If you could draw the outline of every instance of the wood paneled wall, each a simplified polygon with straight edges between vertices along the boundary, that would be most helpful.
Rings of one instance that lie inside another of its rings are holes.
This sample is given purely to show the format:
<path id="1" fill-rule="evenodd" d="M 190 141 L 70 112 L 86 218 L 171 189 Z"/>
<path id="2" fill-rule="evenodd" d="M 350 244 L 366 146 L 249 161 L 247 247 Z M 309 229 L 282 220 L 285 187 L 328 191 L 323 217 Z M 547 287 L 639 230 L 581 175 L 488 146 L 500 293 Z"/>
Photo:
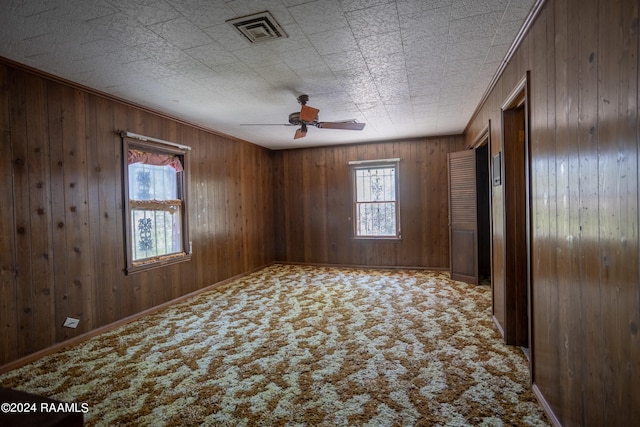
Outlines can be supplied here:
<path id="1" fill-rule="evenodd" d="M 277 249 L 277 259 L 295 262 L 377 266 L 404 266 L 449 268 L 447 153 L 463 149 L 464 142 L 461 136 L 453 136 L 383 143 L 287 150 L 277 152 L 275 165 L 277 193 L 275 225 Z M 400 158 L 399 175 L 402 241 L 358 240 L 353 238 L 352 209 L 352 184 L 348 162 L 358 160 L 386 159 L 384 158 Z"/>
<path id="2" fill-rule="evenodd" d="M 0 62 L 0 292 L 0 365 L 231 277 L 254 269 L 274 261 L 272 176 L 273 153 L 249 143 L 232 140 L 72 86 Z M 128 276 L 124 274 L 121 141 L 115 130 L 125 130 L 191 146 L 188 197 L 193 257 L 191 261 Z M 81 319 L 78 329 L 62 328 L 66 316 Z"/>
<path id="3" fill-rule="evenodd" d="M 466 140 L 469 145 L 491 120 L 492 155 L 501 150 L 500 105 L 526 72 L 530 70 L 530 104 L 531 235 L 532 377 L 534 389 L 552 412 L 558 422 L 565 426 L 640 425 L 640 304 L 638 178 L 640 134 L 638 115 L 639 83 L 639 2 L 635 0 L 548 0 L 495 87 L 467 129 Z M 502 202 L 500 193 L 494 193 L 494 242 L 502 240 Z M 494 257 L 501 257 L 500 248 L 494 245 Z"/>

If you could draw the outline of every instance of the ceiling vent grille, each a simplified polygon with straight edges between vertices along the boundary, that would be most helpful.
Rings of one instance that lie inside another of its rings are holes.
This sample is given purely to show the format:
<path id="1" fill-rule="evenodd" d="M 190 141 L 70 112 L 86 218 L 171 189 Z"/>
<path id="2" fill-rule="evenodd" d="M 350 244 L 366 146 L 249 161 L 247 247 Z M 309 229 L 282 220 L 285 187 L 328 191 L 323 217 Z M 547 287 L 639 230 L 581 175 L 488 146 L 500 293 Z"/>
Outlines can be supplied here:
<path id="1" fill-rule="evenodd" d="M 279 38 L 287 38 L 288 36 L 268 11 L 265 11 L 254 14 L 228 20 L 226 22 L 236 28 L 250 43 L 254 43 L 271 40 Z"/>

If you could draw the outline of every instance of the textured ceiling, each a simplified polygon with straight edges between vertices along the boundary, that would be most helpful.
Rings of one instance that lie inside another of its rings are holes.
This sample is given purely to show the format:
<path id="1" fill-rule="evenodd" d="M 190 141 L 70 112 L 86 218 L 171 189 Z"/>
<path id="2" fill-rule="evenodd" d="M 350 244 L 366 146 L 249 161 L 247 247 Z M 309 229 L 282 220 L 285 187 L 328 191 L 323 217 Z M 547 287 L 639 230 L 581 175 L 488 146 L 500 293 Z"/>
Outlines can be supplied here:
<path id="1" fill-rule="evenodd" d="M 0 10 L 0 55 L 55 75 L 214 130 L 273 149 L 371 141 L 423 136 L 453 134 L 462 132 L 528 14 L 535 0 L 129 0 L 3 0 Z M 285 126 L 240 126 L 247 123 L 286 124 L 289 113 L 300 110 L 295 97 L 303 92 L 311 96 L 308 105 L 320 109 L 320 121 L 358 120 L 367 124 L 363 131 L 310 128 L 307 137 L 293 141 L 294 128 Z M 225 20 L 268 10 L 289 37 L 251 44 Z"/>

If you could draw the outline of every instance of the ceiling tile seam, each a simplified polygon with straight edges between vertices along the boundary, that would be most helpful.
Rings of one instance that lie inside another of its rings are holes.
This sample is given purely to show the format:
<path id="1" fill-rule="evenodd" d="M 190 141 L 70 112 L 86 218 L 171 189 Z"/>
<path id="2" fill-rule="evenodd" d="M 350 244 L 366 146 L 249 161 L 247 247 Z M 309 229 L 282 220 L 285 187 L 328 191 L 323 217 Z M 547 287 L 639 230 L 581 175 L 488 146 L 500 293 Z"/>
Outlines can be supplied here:
<path id="1" fill-rule="evenodd" d="M 395 3 L 396 13 L 398 17 L 398 29 L 400 36 L 400 42 L 401 44 L 404 62 L 404 69 L 408 92 L 408 96 L 409 98 L 407 104 L 410 109 L 410 113 L 412 122 L 414 127 L 418 126 L 417 125 L 417 119 L 413 104 L 411 100 L 411 90 L 409 82 L 410 82 L 407 63 L 407 53 L 405 47 L 405 37 L 403 33 L 402 25 L 400 25 L 400 12 L 398 8 L 398 4 L 396 0 Z"/>
<path id="2" fill-rule="evenodd" d="M 364 61 L 367 71 L 373 82 L 377 95 L 377 101 L 384 109 L 387 119 L 392 123 L 391 115 L 386 106 L 384 101 L 385 97 L 380 89 L 380 84 L 374 76 L 379 73 L 372 69 L 371 63 L 363 53 L 362 40 L 378 37 L 382 35 L 395 33 L 396 31 L 399 35 L 401 30 L 399 24 L 397 30 L 369 36 L 365 37 L 357 38 L 348 20 L 347 22 L 349 29 L 357 44 Z M 406 63 L 404 67 L 405 77 L 406 75 Z M 357 105 L 358 100 L 354 99 L 354 101 Z M 353 96 L 351 96 L 352 100 Z"/>
<path id="3" fill-rule="evenodd" d="M 285 6 L 285 8 L 291 17 L 294 24 L 298 26 L 301 30 L 301 36 L 303 36 L 309 46 L 305 49 L 313 49 L 317 57 L 321 59 L 323 64 L 330 70 L 333 77 L 337 78 L 336 74 L 327 63 L 324 57 L 320 53 L 317 48 L 309 38 L 309 34 L 304 30 L 305 28 L 303 23 L 299 22 L 295 16 L 290 9 L 299 6 L 313 2 L 314 0 L 310 0 L 310 1 L 290 6 Z M 300 70 L 292 70 L 295 74 L 300 80 L 304 80 L 304 76 L 299 75 L 304 70 Z M 286 65 L 286 62 L 282 57 L 281 59 Z M 282 26 L 286 30 L 286 26 Z"/>
<path id="4" fill-rule="evenodd" d="M 28 15 L 24 15 L 24 18 L 31 18 L 40 15 L 55 11 L 56 10 L 59 8 L 55 6 L 48 9 L 38 11 L 34 13 Z"/>
<path id="5" fill-rule="evenodd" d="M 372 73 L 369 65 L 365 56 L 362 51 L 362 48 L 351 27 L 347 20 L 347 27 L 353 38 L 356 42 L 360 54 L 363 59 L 368 76 L 370 77 Z M 362 110 L 358 105 L 362 103 L 362 99 L 358 99 L 353 96 L 350 91 L 347 92 L 349 97 L 353 102 L 357 109 L 359 114 L 366 118 L 367 117 L 366 112 Z M 374 82 L 376 89 L 378 99 L 372 102 L 381 102 L 381 97 L 377 87 Z M 333 70 L 332 73 L 335 77 L 335 73 Z"/>
<path id="6" fill-rule="evenodd" d="M 509 2 L 503 11 L 499 22 L 495 29 L 490 46 L 490 47 L 485 56 L 482 63 L 485 64 L 489 55 L 490 51 L 490 48 L 496 45 L 495 42 L 496 38 L 498 35 L 500 25 L 504 22 L 504 18 L 510 5 L 512 4 L 513 0 L 509 0 Z"/>
<path id="7" fill-rule="evenodd" d="M 449 54 L 449 42 L 451 35 L 451 23 L 453 18 L 452 13 L 453 15 L 453 6 L 451 2 L 449 5 L 449 10 L 447 22 L 447 44 L 443 60 L 443 65 L 440 72 L 441 74 L 439 77 L 438 81 L 441 82 L 445 79 L 445 71 L 447 67 L 446 66 Z M 438 91 L 438 99 L 434 101 L 438 102 L 442 96 L 443 89 L 443 85 L 440 83 Z"/>

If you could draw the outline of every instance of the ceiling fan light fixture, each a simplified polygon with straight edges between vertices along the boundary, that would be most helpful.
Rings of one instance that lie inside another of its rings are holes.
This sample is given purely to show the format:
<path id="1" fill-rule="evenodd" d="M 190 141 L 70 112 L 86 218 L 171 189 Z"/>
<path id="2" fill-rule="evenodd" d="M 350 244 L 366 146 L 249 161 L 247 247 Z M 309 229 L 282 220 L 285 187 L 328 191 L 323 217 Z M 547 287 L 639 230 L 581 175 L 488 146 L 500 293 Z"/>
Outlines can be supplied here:
<path id="1" fill-rule="evenodd" d="M 281 38 L 289 37 L 268 10 L 254 14 L 240 17 L 224 21 L 231 25 L 246 39 L 251 43 L 261 42 Z"/>

